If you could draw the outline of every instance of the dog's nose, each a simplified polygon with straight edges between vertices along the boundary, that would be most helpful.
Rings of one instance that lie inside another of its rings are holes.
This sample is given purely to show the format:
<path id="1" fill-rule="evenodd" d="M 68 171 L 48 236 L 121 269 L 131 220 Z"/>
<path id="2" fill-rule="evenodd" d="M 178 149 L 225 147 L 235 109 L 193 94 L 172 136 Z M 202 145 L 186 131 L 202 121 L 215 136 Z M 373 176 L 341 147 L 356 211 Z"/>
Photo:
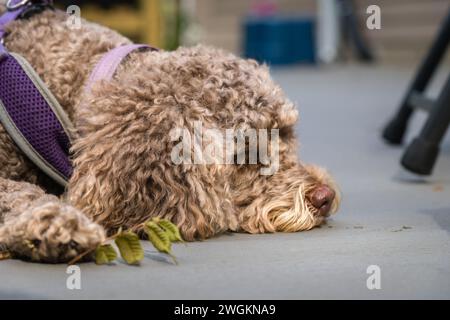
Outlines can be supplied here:
<path id="1" fill-rule="evenodd" d="M 311 194 L 310 199 L 312 205 L 319 210 L 319 214 L 323 216 L 327 216 L 329 213 L 331 209 L 332 203 L 336 195 L 335 191 L 328 186 L 326 185 L 322 185 L 313 190 Z"/>

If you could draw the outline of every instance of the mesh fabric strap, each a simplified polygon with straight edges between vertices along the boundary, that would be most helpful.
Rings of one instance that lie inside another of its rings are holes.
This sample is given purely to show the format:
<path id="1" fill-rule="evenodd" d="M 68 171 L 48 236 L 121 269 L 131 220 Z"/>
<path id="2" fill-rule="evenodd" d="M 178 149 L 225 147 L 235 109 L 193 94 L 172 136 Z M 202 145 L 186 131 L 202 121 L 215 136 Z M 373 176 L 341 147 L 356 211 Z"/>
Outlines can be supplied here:
<path id="1" fill-rule="evenodd" d="M 69 156 L 70 141 L 68 133 L 64 130 L 62 123 L 68 124 L 68 119 L 64 117 L 64 113 L 54 110 L 62 110 L 57 101 L 26 61 L 18 55 L 5 53 L 5 51 L 0 59 L 0 120 L 12 138 L 23 152 L 42 170 L 60 184 L 65 186 L 72 173 L 72 167 Z"/>

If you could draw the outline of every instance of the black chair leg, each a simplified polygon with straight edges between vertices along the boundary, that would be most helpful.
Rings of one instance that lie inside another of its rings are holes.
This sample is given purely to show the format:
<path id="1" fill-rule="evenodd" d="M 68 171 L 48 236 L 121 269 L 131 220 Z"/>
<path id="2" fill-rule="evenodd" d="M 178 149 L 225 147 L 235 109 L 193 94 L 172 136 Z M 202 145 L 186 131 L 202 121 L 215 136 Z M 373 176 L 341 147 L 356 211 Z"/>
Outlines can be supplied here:
<path id="1" fill-rule="evenodd" d="M 438 99 L 435 103 L 431 111 L 428 119 L 420 134 L 411 144 L 407 149 L 402 160 L 402 165 L 407 169 L 418 174 L 427 175 L 431 174 L 439 152 L 440 144 L 447 130 L 450 123 L 450 75 Z"/>
<path id="2" fill-rule="evenodd" d="M 431 49 L 422 64 L 404 99 L 398 112 L 392 120 L 387 125 L 383 132 L 383 138 L 388 142 L 392 144 L 401 144 L 402 142 L 407 128 L 408 122 L 413 112 L 413 108 L 409 102 L 411 96 L 415 93 L 423 93 L 425 90 L 431 78 L 443 57 L 446 51 L 447 46 L 450 40 L 450 12 L 446 18 L 437 37 L 434 42 Z"/>
<path id="3" fill-rule="evenodd" d="M 344 38 L 349 46 L 353 46 L 358 59 L 364 62 L 371 62 L 375 60 L 373 53 L 368 44 L 366 40 L 360 30 L 357 11 L 353 0 L 339 0 L 340 7 L 341 13 L 341 23 L 344 35 Z"/>

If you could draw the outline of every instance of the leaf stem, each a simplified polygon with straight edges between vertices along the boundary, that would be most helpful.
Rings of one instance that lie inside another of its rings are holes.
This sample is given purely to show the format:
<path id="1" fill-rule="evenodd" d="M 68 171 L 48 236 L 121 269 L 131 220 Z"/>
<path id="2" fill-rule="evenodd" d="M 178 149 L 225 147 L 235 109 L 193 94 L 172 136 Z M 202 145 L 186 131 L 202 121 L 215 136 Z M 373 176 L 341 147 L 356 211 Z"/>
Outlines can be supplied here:
<path id="1" fill-rule="evenodd" d="M 77 256 L 68 263 L 68 265 L 73 265 L 80 261 L 82 259 L 89 254 L 95 251 L 96 249 L 97 248 L 92 248 L 94 249 L 91 249 Z"/>
<path id="2" fill-rule="evenodd" d="M 87 255 L 93 252 L 97 249 L 98 245 L 96 248 L 90 249 L 82 253 L 71 260 L 68 264 L 69 265 L 73 265 L 80 261 L 82 259 Z M 114 240 L 120 235 L 120 234 L 124 232 L 120 229 L 117 233 L 112 236 L 108 237 L 104 242 L 102 242 L 99 246 L 105 245 Z M 139 224 L 127 230 L 132 232 L 137 229 L 144 227 L 146 222 Z"/>

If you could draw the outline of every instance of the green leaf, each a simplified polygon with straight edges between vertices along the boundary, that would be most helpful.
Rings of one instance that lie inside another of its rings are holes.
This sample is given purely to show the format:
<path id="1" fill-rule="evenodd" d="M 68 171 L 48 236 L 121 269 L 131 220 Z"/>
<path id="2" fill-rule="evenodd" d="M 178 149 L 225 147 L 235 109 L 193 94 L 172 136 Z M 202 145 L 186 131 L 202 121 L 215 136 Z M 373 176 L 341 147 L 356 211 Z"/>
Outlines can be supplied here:
<path id="1" fill-rule="evenodd" d="M 124 260 L 129 264 L 138 264 L 144 257 L 144 252 L 139 239 L 138 235 L 130 231 L 123 233 L 119 234 L 115 240 L 115 242 L 119 249 L 121 255 Z"/>
<path id="2" fill-rule="evenodd" d="M 165 230 L 169 237 L 169 240 L 172 242 L 182 242 L 184 241 L 181 236 L 180 232 L 177 226 L 170 221 L 168 220 L 160 220 L 157 224 L 162 228 Z"/>
<path id="3" fill-rule="evenodd" d="M 97 248 L 95 252 L 95 260 L 96 264 L 101 265 L 110 263 L 116 260 L 117 259 L 117 255 L 116 251 L 111 245 L 107 244 L 108 245 L 102 245 Z"/>
<path id="4" fill-rule="evenodd" d="M 148 236 L 149 240 L 158 251 L 161 252 L 170 254 L 171 248 L 171 243 L 170 238 L 168 233 L 156 223 L 152 221 L 148 221 L 145 225 L 144 229 Z"/>

